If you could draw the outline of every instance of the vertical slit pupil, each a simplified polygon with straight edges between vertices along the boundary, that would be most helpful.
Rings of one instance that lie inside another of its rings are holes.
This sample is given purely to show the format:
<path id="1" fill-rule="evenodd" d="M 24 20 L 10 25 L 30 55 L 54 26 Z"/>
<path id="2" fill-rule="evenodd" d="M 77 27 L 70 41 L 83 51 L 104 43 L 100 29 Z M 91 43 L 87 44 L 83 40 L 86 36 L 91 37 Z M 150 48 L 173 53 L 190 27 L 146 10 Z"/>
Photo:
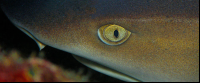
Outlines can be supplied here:
<path id="1" fill-rule="evenodd" d="M 114 35 L 117 39 L 119 34 L 118 30 L 116 30 L 114 31 Z"/>

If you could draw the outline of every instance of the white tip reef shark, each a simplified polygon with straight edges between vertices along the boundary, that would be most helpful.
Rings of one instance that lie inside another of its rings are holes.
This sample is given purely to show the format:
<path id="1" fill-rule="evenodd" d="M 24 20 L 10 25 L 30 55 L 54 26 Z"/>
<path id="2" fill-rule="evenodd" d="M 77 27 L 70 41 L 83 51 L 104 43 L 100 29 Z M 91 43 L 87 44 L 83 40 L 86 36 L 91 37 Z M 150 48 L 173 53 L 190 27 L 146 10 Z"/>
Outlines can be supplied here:
<path id="1" fill-rule="evenodd" d="M 1 0 L 1 7 L 8 18 L 13 24 L 37 42 L 41 50 L 46 45 L 68 52 L 73 54 L 76 59 L 87 66 L 100 72 L 125 81 L 176 81 L 199 81 L 199 0 Z"/>

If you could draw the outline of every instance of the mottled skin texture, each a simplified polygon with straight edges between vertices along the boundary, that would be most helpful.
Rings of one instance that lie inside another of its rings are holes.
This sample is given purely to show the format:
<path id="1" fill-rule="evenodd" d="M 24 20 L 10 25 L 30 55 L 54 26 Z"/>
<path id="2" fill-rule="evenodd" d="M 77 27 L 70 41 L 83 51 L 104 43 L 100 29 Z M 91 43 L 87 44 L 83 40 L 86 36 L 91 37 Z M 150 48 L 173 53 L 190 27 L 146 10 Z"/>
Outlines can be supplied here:
<path id="1" fill-rule="evenodd" d="M 153 1 L 147 0 L 140 1 L 128 0 L 123 1 L 117 0 L 107 0 L 109 1 L 99 0 L 94 1 L 86 0 L 64 1 L 60 0 L 52 1 L 32 1 L 20 2 L 22 0 L 11 3 L 4 1 L 2 7 L 3 10 L 11 21 L 16 25 L 22 27 L 28 31 L 40 41 L 45 44 L 77 55 L 89 59 L 113 69 L 143 81 L 199 81 L 199 7 L 198 0 L 190 1 L 179 0 L 167 1 L 158 0 Z M 107 24 L 114 24 L 119 25 L 133 33 L 127 41 L 120 45 L 115 46 L 111 46 L 104 43 L 98 38 L 97 31 L 100 27 Z"/>

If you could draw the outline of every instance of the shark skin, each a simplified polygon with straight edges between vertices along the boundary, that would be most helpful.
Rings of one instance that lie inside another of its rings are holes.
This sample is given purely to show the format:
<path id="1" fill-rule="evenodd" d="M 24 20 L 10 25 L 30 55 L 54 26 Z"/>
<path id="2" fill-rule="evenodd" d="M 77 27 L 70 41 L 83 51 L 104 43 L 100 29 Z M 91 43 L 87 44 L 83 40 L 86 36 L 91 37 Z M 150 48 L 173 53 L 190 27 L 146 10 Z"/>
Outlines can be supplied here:
<path id="1" fill-rule="evenodd" d="M 15 25 L 23 31 L 32 35 L 35 39 L 43 44 L 65 51 L 95 62 L 104 66 L 141 81 L 199 81 L 199 0 L 15 0 L 6 0 L 1 2 L 1 8 L 13 24 Z M 131 32 L 130 38 L 120 45 L 113 46 L 103 43 L 99 38 L 97 34 L 98 29 L 103 26 L 108 24 L 114 24 L 119 25 Z"/>

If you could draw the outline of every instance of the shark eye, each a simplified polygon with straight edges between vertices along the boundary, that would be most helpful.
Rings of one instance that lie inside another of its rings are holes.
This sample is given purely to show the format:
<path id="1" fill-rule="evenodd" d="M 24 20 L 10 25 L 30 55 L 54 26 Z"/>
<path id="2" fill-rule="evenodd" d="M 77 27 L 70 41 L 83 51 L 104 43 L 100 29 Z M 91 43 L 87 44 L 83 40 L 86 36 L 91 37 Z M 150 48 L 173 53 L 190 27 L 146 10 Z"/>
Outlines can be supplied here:
<path id="1" fill-rule="evenodd" d="M 122 27 L 118 25 L 110 24 L 109 25 L 105 25 L 99 28 L 98 31 L 98 35 L 102 42 L 103 42 L 109 45 L 117 45 L 121 44 L 126 41 L 129 37 L 131 33 L 132 32 L 128 31 Z"/>

